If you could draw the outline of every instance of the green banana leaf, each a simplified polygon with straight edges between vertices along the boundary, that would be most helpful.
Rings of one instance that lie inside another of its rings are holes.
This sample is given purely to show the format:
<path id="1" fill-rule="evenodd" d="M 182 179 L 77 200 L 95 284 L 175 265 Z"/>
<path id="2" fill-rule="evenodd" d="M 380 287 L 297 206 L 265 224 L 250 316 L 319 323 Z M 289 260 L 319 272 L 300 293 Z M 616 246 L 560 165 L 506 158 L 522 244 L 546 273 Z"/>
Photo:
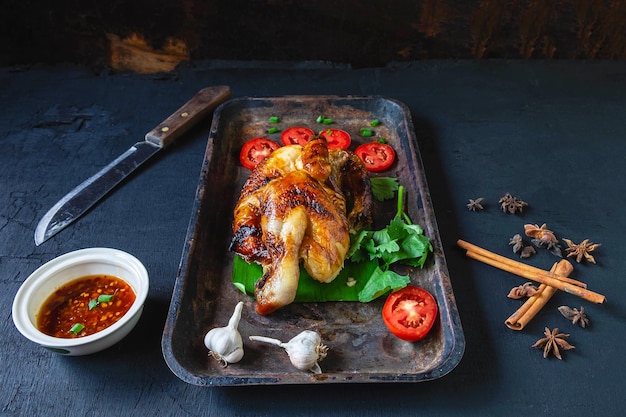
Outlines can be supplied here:
<path id="1" fill-rule="evenodd" d="M 359 301 L 358 295 L 378 266 L 378 260 L 355 263 L 346 260 L 343 268 L 339 275 L 330 283 L 323 283 L 313 280 L 302 266 L 295 302 L 316 302 L 339 301 Z M 253 296 L 255 283 L 262 275 L 262 267 L 255 263 L 250 264 L 236 254 L 233 263 L 233 272 L 232 279 L 233 283 L 238 289 L 246 294 Z"/>

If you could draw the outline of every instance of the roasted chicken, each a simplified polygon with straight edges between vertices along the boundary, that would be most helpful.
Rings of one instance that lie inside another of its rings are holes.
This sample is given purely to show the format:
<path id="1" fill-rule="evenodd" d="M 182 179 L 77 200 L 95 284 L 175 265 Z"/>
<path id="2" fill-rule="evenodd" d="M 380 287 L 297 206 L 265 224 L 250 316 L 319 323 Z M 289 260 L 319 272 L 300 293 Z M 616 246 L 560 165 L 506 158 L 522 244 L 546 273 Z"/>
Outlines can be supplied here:
<path id="1" fill-rule="evenodd" d="M 357 156 L 346 150 L 328 150 L 326 139 L 316 137 L 304 146 L 296 145 L 285 146 L 274 151 L 253 170 L 243 187 L 239 200 L 234 210 L 233 237 L 231 249 L 249 262 L 256 262 L 263 266 L 263 275 L 257 282 L 255 290 L 257 313 L 265 315 L 294 301 L 300 274 L 300 260 L 310 276 L 321 282 L 331 282 L 341 271 L 350 243 L 349 231 L 362 228 L 371 222 L 372 199 L 366 170 Z"/>

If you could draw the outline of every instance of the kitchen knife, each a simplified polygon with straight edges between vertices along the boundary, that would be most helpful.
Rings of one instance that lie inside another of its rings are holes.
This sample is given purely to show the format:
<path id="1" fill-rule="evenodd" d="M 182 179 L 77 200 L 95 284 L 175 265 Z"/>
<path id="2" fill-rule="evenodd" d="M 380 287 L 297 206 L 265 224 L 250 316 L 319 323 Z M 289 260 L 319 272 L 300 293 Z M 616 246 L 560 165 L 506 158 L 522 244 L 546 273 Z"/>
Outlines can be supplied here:
<path id="1" fill-rule="evenodd" d="M 190 128 L 205 117 L 221 103 L 230 97 L 231 91 L 228 86 L 213 86 L 201 90 L 173 114 L 145 135 L 145 140 L 137 143 L 130 148 L 116 159 L 72 190 L 53 206 L 43 217 L 36 228 L 34 238 L 35 244 L 39 245 L 69 225 L 83 214 L 144 162 L 157 153 L 170 145 Z"/>

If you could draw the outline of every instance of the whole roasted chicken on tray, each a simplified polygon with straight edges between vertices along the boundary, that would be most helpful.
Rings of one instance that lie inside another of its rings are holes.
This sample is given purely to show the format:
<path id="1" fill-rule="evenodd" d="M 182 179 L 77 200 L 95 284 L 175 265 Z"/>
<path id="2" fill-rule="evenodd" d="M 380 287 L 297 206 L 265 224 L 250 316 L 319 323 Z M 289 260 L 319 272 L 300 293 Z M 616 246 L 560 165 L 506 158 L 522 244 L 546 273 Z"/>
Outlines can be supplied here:
<path id="1" fill-rule="evenodd" d="M 234 211 L 232 250 L 249 262 L 259 263 L 263 268 L 263 276 L 256 282 L 255 294 L 257 302 L 256 311 L 260 314 L 268 314 L 293 302 L 297 291 L 300 272 L 300 262 L 312 278 L 321 282 L 331 282 L 340 272 L 350 245 L 350 232 L 364 228 L 371 223 L 372 198 L 370 184 L 364 164 L 354 153 L 341 149 L 328 149 L 326 138 L 315 137 L 305 145 L 289 145 L 277 149 L 255 167 L 245 183 Z"/>

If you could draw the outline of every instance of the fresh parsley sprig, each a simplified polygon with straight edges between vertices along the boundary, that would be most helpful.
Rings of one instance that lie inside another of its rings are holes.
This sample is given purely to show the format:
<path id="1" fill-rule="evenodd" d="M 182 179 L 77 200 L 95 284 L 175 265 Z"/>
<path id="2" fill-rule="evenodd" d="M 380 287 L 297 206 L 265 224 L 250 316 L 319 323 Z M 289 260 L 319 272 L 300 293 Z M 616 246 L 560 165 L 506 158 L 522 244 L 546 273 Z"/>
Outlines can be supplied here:
<path id="1" fill-rule="evenodd" d="M 429 238 L 424 235 L 423 230 L 419 225 L 413 224 L 404 210 L 404 187 L 398 186 L 397 213 L 386 228 L 376 231 L 364 230 L 353 236 L 348 256 L 351 261 L 356 262 L 378 259 L 379 264 L 365 286 L 358 295 L 360 302 L 369 302 L 389 291 L 405 287 L 410 281 L 408 276 L 401 275 L 390 269 L 393 264 L 400 263 L 415 267 L 423 267 L 428 255 L 433 249 Z"/>
<path id="2" fill-rule="evenodd" d="M 370 177 L 371 189 L 373 197 L 379 201 L 383 201 L 394 198 L 395 193 L 398 189 L 399 185 L 397 178 L 391 177 Z"/>

